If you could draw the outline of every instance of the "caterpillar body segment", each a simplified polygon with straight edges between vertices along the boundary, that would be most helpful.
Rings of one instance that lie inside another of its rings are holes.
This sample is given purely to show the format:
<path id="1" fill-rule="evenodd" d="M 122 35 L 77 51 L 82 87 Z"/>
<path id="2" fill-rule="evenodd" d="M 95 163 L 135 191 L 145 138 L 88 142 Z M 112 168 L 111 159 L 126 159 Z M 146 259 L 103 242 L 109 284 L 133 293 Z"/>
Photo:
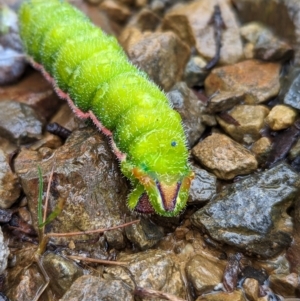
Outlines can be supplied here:
<path id="1" fill-rule="evenodd" d="M 59 0 L 30 0 L 23 3 L 19 11 L 20 33 L 27 54 L 34 67 L 42 71 L 48 80 L 53 83 L 58 94 L 67 100 L 77 116 L 84 118 L 91 118 L 99 129 L 110 137 L 113 149 L 121 164 L 121 171 L 131 181 L 133 189 L 128 199 L 128 205 L 130 209 L 148 213 L 154 212 L 164 216 L 176 216 L 183 210 L 186 205 L 189 189 L 193 176 L 188 163 L 188 151 L 186 147 L 186 141 L 179 114 L 171 108 L 167 97 L 154 83 L 149 80 L 147 75 L 131 64 L 115 38 L 107 35 L 91 23 L 85 15 L 67 3 Z"/>

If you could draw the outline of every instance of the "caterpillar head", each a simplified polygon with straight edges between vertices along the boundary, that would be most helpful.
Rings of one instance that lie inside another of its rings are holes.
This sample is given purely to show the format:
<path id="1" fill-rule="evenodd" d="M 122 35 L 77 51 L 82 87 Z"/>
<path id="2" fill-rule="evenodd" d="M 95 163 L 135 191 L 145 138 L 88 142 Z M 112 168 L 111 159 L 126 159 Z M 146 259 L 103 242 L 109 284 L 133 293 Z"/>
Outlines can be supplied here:
<path id="1" fill-rule="evenodd" d="M 132 174 L 135 179 L 136 186 L 129 196 L 128 205 L 130 209 L 142 213 L 156 213 L 160 215 L 170 217 L 178 215 L 185 207 L 188 198 L 190 186 L 195 174 L 191 171 L 189 171 L 184 175 L 170 175 L 166 174 L 160 175 L 153 173 L 148 173 L 137 167 L 132 169 Z"/>

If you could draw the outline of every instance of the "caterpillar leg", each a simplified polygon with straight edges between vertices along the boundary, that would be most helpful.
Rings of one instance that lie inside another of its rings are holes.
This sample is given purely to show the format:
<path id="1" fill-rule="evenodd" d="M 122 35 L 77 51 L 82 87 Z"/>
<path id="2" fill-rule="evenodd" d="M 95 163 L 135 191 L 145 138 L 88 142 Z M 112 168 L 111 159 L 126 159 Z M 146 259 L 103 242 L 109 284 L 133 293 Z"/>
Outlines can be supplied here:
<path id="1" fill-rule="evenodd" d="M 143 193 L 140 197 L 137 205 L 134 210 L 136 212 L 144 214 L 154 214 L 155 212 L 155 211 L 152 206 L 150 202 L 149 197 L 146 193 Z"/>
<path id="2" fill-rule="evenodd" d="M 139 213 L 148 214 L 154 213 L 155 212 L 149 200 L 149 198 L 145 191 L 143 186 L 139 184 L 137 184 L 136 188 L 131 192 L 128 198 L 128 208 Z"/>

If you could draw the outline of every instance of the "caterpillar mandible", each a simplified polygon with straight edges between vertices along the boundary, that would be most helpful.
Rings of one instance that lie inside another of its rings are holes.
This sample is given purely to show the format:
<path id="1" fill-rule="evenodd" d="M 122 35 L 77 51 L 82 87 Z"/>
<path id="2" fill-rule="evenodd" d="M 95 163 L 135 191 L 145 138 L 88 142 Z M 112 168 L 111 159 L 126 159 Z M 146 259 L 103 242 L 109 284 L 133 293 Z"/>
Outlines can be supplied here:
<path id="1" fill-rule="evenodd" d="M 66 99 L 77 116 L 84 118 L 91 118 L 97 127 L 110 138 L 113 150 L 120 162 L 121 171 L 130 181 L 133 187 L 128 199 L 128 207 L 132 210 L 144 213 L 151 213 L 155 212 L 160 215 L 169 217 L 178 215 L 185 208 L 193 175 L 188 162 L 188 154 L 185 135 L 179 114 L 172 109 L 166 96 L 145 74 L 130 63 L 125 53 L 114 37 L 109 36 L 92 24 L 84 14 L 64 1 L 58 0 L 28 0 L 22 4 L 19 11 L 20 33 L 24 48 L 32 65 L 43 73 L 48 80 L 52 82 L 59 96 Z"/>

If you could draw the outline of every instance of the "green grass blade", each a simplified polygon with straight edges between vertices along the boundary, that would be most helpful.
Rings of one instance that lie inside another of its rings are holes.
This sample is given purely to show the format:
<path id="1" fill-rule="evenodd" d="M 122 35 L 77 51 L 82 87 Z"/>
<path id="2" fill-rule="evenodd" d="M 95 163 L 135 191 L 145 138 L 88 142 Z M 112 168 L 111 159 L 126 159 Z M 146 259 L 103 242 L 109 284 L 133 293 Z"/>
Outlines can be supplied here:
<path id="1" fill-rule="evenodd" d="M 57 204 L 54 209 L 49 215 L 44 223 L 43 222 L 38 226 L 41 227 L 42 227 L 46 225 L 55 219 L 62 211 L 63 210 L 66 199 L 62 198 L 59 198 Z"/>

